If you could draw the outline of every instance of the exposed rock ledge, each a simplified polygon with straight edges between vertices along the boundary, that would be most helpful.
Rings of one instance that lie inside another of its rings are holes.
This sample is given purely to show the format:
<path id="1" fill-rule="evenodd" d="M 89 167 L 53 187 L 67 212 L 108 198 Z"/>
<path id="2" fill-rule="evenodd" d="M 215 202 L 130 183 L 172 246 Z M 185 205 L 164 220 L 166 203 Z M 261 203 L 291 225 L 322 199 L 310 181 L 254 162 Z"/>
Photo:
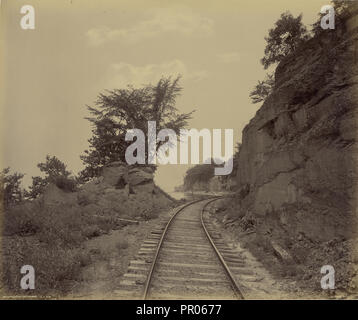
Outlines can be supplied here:
<path id="1" fill-rule="evenodd" d="M 245 214 L 264 217 L 275 214 L 282 225 L 286 226 L 290 233 L 304 232 L 312 239 L 328 240 L 338 236 L 348 236 L 355 232 L 355 223 L 358 148 L 357 147 L 358 58 L 357 47 L 358 36 L 357 29 L 352 30 L 352 17 L 349 29 L 337 39 L 328 34 L 308 42 L 302 50 L 282 61 L 277 68 L 274 91 L 243 131 L 243 139 L 240 151 L 237 179 L 239 188 L 249 190 L 241 200 L 241 215 Z M 286 210 L 290 205 L 293 210 Z"/>
<path id="2" fill-rule="evenodd" d="M 357 190 L 358 176 L 357 172 L 358 146 L 357 142 L 358 124 L 358 10 L 346 23 L 346 30 L 324 32 L 321 37 L 310 40 L 299 50 L 281 62 L 276 69 L 274 90 L 244 130 L 238 161 L 237 184 L 238 190 L 234 199 L 224 204 L 221 210 L 223 223 L 258 255 L 266 254 L 269 262 L 266 266 L 274 272 L 282 268 L 302 283 L 304 289 L 312 288 L 320 290 L 321 266 L 329 264 L 334 266 L 336 274 L 336 288 L 358 293 L 358 269 Z M 275 251 L 275 243 L 293 257 L 294 264 L 280 263 L 270 257 Z"/>
<path id="3" fill-rule="evenodd" d="M 68 193 L 59 189 L 54 185 L 49 185 L 44 193 L 43 200 L 46 205 L 54 205 L 65 204 L 80 205 L 87 211 L 94 214 L 99 215 L 109 211 L 118 212 L 119 215 L 132 216 L 132 217 L 144 215 L 148 212 L 165 208 L 172 204 L 172 199 L 158 188 L 153 182 L 154 170 L 150 167 L 132 167 L 120 162 L 113 162 L 104 167 L 100 176 L 81 186 L 77 192 Z"/>

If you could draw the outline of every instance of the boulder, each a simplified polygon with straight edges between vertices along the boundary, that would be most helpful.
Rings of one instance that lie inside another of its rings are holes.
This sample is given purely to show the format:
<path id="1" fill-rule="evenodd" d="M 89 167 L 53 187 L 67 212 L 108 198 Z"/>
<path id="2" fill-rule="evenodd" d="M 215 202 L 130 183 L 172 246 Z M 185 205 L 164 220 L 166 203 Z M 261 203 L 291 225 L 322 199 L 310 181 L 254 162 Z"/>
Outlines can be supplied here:
<path id="1" fill-rule="evenodd" d="M 134 169 L 130 169 L 128 175 L 128 181 L 131 186 L 135 186 L 144 184 L 151 183 L 153 182 L 154 176 L 153 172 L 149 172 L 148 168 L 143 170 L 139 168 L 132 168 Z M 145 168 L 147 167 L 142 167 Z"/>
<path id="2" fill-rule="evenodd" d="M 114 186 L 118 184 L 122 187 L 123 183 L 128 181 L 128 167 L 125 163 L 118 161 L 110 163 L 109 164 L 104 167 L 103 166 L 102 173 L 103 181 L 108 184 L 112 186 Z"/>
<path id="3" fill-rule="evenodd" d="M 156 192 L 156 187 L 153 180 L 154 170 L 150 167 L 131 167 L 121 162 L 115 162 L 107 165 L 103 168 L 101 177 L 95 178 L 83 185 L 77 193 L 78 204 L 82 206 L 84 210 L 95 213 L 101 212 L 101 214 L 112 213 L 131 217 L 135 215 L 142 214 L 146 209 L 154 210 L 167 207 L 171 204 L 171 200 L 161 193 Z"/>

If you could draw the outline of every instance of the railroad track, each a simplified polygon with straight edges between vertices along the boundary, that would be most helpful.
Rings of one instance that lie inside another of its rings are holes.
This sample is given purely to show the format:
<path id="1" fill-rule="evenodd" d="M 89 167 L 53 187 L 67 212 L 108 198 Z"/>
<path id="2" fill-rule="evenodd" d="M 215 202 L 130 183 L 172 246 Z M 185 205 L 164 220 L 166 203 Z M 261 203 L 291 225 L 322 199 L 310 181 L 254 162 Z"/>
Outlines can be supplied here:
<path id="1" fill-rule="evenodd" d="M 114 291 L 118 298 L 159 299 L 171 298 L 194 299 L 212 298 L 219 299 L 244 299 L 244 288 L 239 284 L 237 275 L 243 273 L 251 277 L 250 270 L 245 269 L 245 260 L 239 253 L 226 245 L 205 216 L 205 212 L 208 205 L 221 197 L 209 199 L 194 201 L 177 209 L 169 221 L 163 222 L 152 232 L 150 237 L 144 242 L 135 259 L 131 261 L 127 272 L 121 280 L 119 290 Z"/>

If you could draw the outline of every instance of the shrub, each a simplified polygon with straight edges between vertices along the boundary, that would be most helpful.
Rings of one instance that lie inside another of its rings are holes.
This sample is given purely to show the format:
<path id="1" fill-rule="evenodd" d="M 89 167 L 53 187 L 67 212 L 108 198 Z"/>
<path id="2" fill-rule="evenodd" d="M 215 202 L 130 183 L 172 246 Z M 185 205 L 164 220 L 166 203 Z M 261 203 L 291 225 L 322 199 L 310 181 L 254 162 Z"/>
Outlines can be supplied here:
<path id="1" fill-rule="evenodd" d="M 81 264 L 83 264 L 83 254 L 79 249 L 73 250 L 66 250 L 57 244 L 42 244 L 33 239 L 27 241 L 28 238 L 13 238 L 12 243 L 7 239 L 3 246 L 9 249 L 4 249 L 3 256 L 4 260 L 3 267 L 3 277 L 2 282 L 9 293 L 21 292 L 21 294 L 27 294 L 19 286 L 21 275 L 19 271 L 21 267 L 26 264 L 32 265 L 35 269 L 36 275 L 36 294 L 57 294 L 64 293 L 73 287 L 73 283 L 78 280 L 81 270 Z M 28 292 L 28 294 L 33 294 L 33 292 Z"/>
<path id="2" fill-rule="evenodd" d="M 37 165 L 41 172 L 45 173 L 45 177 L 35 176 L 37 177 L 32 177 L 32 184 L 29 188 L 29 191 L 26 191 L 26 197 L 31 199 L 35 199 L 44 192 L 45 188 L 49 183 L 53 183 L 59 188 L 65 191 L 70 192 L 75 191 L 78 183 L 78 179 L 70 178 L 71 171 L 67 171 L 67 166 L 60 160 L 56 156 L 52 156 L 46 155 L 46 161 Z"/>
<path id="3" fill-rule="evenodd" d="M 89 213 L 83 208 L 79 206 L 64 205 L 47 207 L 41 201 L 36 200 L 12 207 L 4 213 L 4 235 L 11 235 L 3 241 L 2 255 L 3 267 L 2 279 L 5 287 L 9 290 L 8 294 L 20 292 L 19 284 L 21 275 L 19 271 L 22 265 L 29 264 L 35 267 L 36 273 L 36 294 L 62 294 L 72 288 L 76 281 L 80 281 L 81 268 L 91 263 L 91 253 L 80 248 L 80 246 L 85 240 L 108 232 L 116 227 L 115 217 L 112 211 L 106 213 L 102 216 L 97 216 Z M 104 259 L 109 259 L 114 252 L 116 246 L 112 244 L 100 253 Z M 117 247 L 123 249 L 129 244 L 124 239 Z M 33 237 L 23 237 L 29 235 Z"/>
<path id="4" fill-rule="evenodd" d="M 285 57 L 294 52 L 300 44 L 307 40 L 309 37 L 306 27 L 302 24 L 302 15 L 297 16 L 296 19 L 290 12 L 286 12 L 281 15 L 279 20 L 275 23 L 275 27 L 269 30 L 269 36 L 264 38 L 267 42 L 267 45 L 265 49 L 265 56 L 260 60 L 266 70 L 270 65 L 279 62 Z"/>
<path id="5" fill-rule="evenodd" d="M 23 236 L 33 235 L 40 231 L 40 217 L 35 212 L 41 212 L 41 208 L 39 204 L 35 202 L 33 203 L 24 203 L 20 205 L 15 206 L 9 209 L 4 211 L 3 228 L 3 234 L 7 236 L 12 236 L 16 235 Z"/>
<path id="6" fill-rule="evenodd" d="M 25 175 L 17 172 L 10 174 L 10 168 L 4 168 L 0 173 L 0 199 L 2 199 L 5 207 L 8 207 L 13 204 L 18 203 L 22 200 L 22 191 L 20 187 L 22 179 Z"/>
<path id="7" fill-rule="evenodd" d="M 250 96 L 251 99 L 254 104 L 267 100 L 265 99 L 270 95 L 273 90 L 274 84 L 274 76 L 269 74 L 267 74 L 266 79 L 263 81 L 259 81 L 255 88 L 251 91 Z"/>
<path id="8" fill-rule="evenodd" d="M 63 191 L 72 192 L 76 191 L 76 186 L 77 184 L 75 180 L 71 178 L 69 178 L 65 176 L 59 176 L 54 179 L 55 180 L 54 182 L 57 187 L 63 190 Z"/>
<path id="9" fill-rule="evenodd" d="M 97 226 L 87 226 L 83 229 L 82 234 L 87 238 L 92 238 L 100 236 L 101 232 L 100 228 Z"/>
<path id="10" fill-rule="evenodd" d="M 141 217 L 145 220 L 149 220 L 158 218 L 159 214 L 159 210 L 155 208 L 152 208 L 148 209 L 144 209 L 141 214 Z"/>
<path id="11" fill-rule="evenodd" d="M 211 160 L 210 164 L 200 164 L 188 169 L 184 178 L 184 190 L 191 190 L 196 183 L 201 184 L 208 185 L 208 184 L 210 180 L 214 175 L 214 170 L 215 166 Z"/>

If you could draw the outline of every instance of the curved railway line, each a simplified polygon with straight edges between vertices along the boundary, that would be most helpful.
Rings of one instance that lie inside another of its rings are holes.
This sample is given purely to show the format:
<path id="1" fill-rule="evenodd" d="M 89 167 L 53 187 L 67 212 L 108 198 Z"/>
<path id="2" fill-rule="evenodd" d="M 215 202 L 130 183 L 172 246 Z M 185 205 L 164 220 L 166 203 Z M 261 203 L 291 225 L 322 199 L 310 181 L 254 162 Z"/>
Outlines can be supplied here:
<path id="1" fill-rule="evenodd" d="M 221 198 L 219 197 L 209 199 L 193 201 L 178 208 L 168 221 L 164 221 L 153 231 L 148 239 L 144 242 L 135 259 L 131 261 L 127 272 L 123 277 L 120 283 L 120 288 L 115 292 L 118 297 L 132 299 L 162 299 L 166 298 L 185 299 L 191 298 L 196 299 L 210 298 L 221 299 L 244 299 L 244 289 L 238 280 L 238 274 L 252 277 L 252 273 L 245 265 L 245 259 L 236 251 L 226 245 L 205 215 L 206 207 L 212 202 Z"/>

